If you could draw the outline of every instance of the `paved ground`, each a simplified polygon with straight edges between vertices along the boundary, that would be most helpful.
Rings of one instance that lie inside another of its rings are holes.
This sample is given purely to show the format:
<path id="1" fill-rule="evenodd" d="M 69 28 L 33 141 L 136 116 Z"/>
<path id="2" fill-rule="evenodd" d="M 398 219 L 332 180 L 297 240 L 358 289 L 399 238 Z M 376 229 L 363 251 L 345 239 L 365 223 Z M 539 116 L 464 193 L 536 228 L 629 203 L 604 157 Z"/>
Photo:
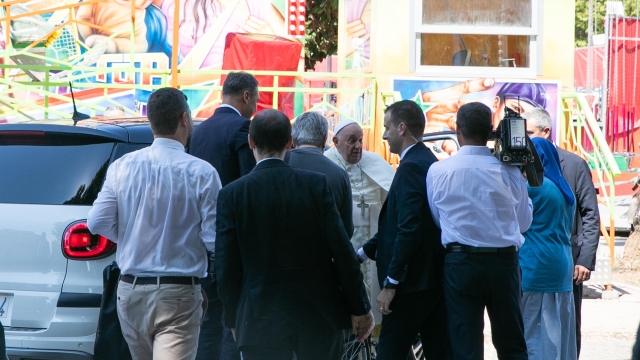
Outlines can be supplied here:
<path id="1" fill-rule="evenodd" d="M 582 319 L 583 343 L 580 360 L 624 360 L 631 359 L 631 350 L 634 343 L 640 319 L 640 288 L 624 284 L 614 283 L 614 290 L 618 291 L 621 295 L 618 300 L 601 300 L 601 293 L 604 288 L 597 286 L 588 286 L 585 290 L 585 297 L 583 301 L 583 315 Z M 490 360 L 497 359 L 496 353 L 491 341 L 491 335 L 489 325 L 489 319 L 485 316 L 485 359 Z M 617 257 L 622 255 L 622 248 L 626 239 L 617 237 L 615 252 Z M 601 242 L 600 254 L 608 251 Z"/>

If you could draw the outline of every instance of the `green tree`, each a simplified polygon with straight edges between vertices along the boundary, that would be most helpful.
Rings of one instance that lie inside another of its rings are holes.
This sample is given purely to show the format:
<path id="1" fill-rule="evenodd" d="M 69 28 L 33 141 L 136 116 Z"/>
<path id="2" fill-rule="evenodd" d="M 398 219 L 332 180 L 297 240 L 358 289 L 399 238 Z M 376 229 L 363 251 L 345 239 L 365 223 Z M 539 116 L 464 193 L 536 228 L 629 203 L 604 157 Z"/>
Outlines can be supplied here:
<path id="1" fill-rule="evenodd" d="M 306 12 L 307 18 L 305 36 L 305 66 L 306 70 L 313 70 L 315 66 L 316 62 L 324 60 L 327 57 L 337 53 L 338 35 L 338 10 L 339 0 L 306 0 Z"/>
<path id="2" fill-rule="evenodd" d="M 576 0 L 575 11 L 575 47 L 586 47 L 588 44 L 588 26 L 589 4 L 589 0 Z M 604 27 L 604 21 L 606 13 L 606 0 L 593 0 L 593 14 L 594 34 L 603 34 L 605 30 Z M 639 16 L 637 10 L 640 4 L 640 0 L 626 0 L 624 2 L 625 16 Z"/>

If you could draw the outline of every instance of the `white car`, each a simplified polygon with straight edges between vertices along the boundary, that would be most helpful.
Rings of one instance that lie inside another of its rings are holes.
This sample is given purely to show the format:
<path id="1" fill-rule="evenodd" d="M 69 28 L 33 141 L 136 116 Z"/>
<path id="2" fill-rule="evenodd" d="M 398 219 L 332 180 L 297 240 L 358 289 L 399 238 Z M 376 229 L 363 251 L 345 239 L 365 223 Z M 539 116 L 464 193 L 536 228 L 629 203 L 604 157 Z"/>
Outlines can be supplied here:
<path id="1" fill-rule="evenodd" d="M 127 119 L 123 120 L 84 120 L 75 127 L 70 119 L 68 124 L 41 121 L 0 125 L 0 321 L 5 329 L 7 353 L 10 360 L 27 359 L 59 359 L 70 360 L 93 359 L 93 351 L 102 291 L 102 273 L 104 268 L 114 260 L 115 244 L 103 237 L 90 234 L 86 226 L 87 213 L 101 188 L 109 164 L 126 153 L 148 146 L 154 139 L 146 119 Z"/>

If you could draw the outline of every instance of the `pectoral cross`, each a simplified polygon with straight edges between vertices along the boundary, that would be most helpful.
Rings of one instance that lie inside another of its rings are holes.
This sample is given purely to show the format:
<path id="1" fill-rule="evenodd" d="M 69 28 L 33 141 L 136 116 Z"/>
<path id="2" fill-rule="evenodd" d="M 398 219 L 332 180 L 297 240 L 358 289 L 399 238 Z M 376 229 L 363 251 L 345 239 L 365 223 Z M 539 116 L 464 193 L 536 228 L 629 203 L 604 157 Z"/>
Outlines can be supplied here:
<path id="1" fill-rule="evenodd" d="M 360 195 L 360 203 L 356 205 L 357 207 L 361 209 L 361 212 L 362 216 L 365 216 L 365 209 L 370 207 L 370 205 L 365 203 L 365 200 L 363 195 Z"/>

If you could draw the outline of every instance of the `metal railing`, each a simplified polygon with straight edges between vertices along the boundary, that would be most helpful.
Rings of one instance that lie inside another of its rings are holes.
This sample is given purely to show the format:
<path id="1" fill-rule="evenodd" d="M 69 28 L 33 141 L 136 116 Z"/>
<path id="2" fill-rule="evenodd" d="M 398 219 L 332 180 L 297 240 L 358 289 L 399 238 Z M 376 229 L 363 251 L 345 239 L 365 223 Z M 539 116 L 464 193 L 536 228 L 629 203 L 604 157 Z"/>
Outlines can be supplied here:
<path id="1" fill-rule="evenodd" d="M 179 0 L 175 1 L 173 49 L 170 57 L 162 53 L 134 53 L 134 35 L 136 31 L 135 2 L 131 2 L 131 27 L 127 30 L 106 28 L 76 19 L 76 11 L 79 7 L 109 1 L 105 0 L 89 0 L 66 2 L 47 0 L 0 0 L 0 28 L 4 33 L 5 48 L 0 51 L 0 122 L 60 118 L 70 118 L 71 97 L 68 93 L 69 82 L 73 83 L 77 109 L 95 116 L 109 105 L 122 105 L 128 115 L 142 116 L 144 104 L 136 103 L 132 109 L 116 101 L 118 94 L 140 91 L 150 92 L 161 87 L 171 86 L 185 91 L 196 90 L 207 94 L 204 101 L 191 102 L 194 115 L 203 111 L 209 111 L 221 102 L 221 77 L 232 70 L 189 69 L 178 62 L 178 32 L 181 7 Z M 272 86 L 260 87 L 260 91 L 273 93 L 273 108 L 279 108 L 279 95 L 284 93 L 303 94 L 296 100 L 303 103 L 299 110 L 326 110 L 337 124 L 341 118 L 355 120 L 366 130 L 374 129 L 377 101 L 377 84 L 375 76 L 370 74 L 267 71 L 248 71 L 257 76 L 267 76 L 273 79 Z M 78 34 L 78 24 L 108 34 L 104 39 L 89 48 Z M 105 53 L 108 40 L 129 35 L 129 52 L 110 54 Z M 30 35 L 25 41 L 17 42 L 11 37 L 22 30 L 16 28 L 21 21 L 31 24 Z M 292 87 L 280 86 L 279 80 L 284 77 L 297 80 Z M 324 87 L 324 82 L 345 82 L 337 88 Z M 359 79 L 358 85 L 351 85 Z"/>
<path id="2" fill-rule="evenodd" d="M 43 72 L 43 81 L 15 81 L 9 78 L 0 78 L 0 103 L 7 108 L 0 115 L 0 120 L 13 116 L 34 120 L 27 111 L 38 111 L 43 113 L 45 118 L 55 117 L 70 118 L 71 114 L 56 110 L 55 106 L 71 104 L 71 97 L 57 93 L 56 88 L 61 87 L 66 88 L 71 81 L 76 91 L 76 101 L 79 111 L 88 111 L 92 117 L 106 108 L 98 104 L 105 101 L 114 105 L 122 105 L 111 99 L 114 92 L 125 90 L 144 90 L 151 91 L 170 85 L 171 69 L 145 69 L 125 67 L 113 68 L 24 65 L 0 65 L 0 69 L 25 71 L 24 70 Z M 273 76 L 273 85 L 269 87 L 260 87 L 259 91 L 273 93 L 273 108 L 279 108 L 278 95 L 282 93 L 300 93 L 308 95 L 316 94 L 322 96 L 319 103 L 311 104 L 303 111 L 313 111 L 323 106 L 330 109 L 339 117 L 357 121 L 365 129 L 373 129 L 377 97 L 377 84 L 375 76 L 369 74 L 259 71 L 247 71 L 257 76 Z M 291 87 L 280 87 L 279 80 L 282 76 L 307 80 L 322 79 L 331 79 L 336 80 L 352 78 L 362 78 L 369 81 L 365 88 Z M 183 85 L 179 83 L 177 87 L 182 90 L 203 90 L 216 94 L 191 111 L 195 114 L 220 103 L 222 86 L 218 83 L 211 85 Z M 110 75 L 115 78 L 125 73 L 128 80 L 145 75 L 153 76 L 160 80 L 153 84 L 138 84 L 130 82 L 110 83 L 93 81 L 98 76 L 104 77 Z M 233 70 L 178 70 L 178 75 L 183 74 L 212 75 L 221 76 L 227 74 Z M 23 91 L 29 91 L 41 96 L 43 101 L 30 102 L 19 100 L 9 95 Z M 357 95 L 354 99 L 345 102 L 339 107 L 329 101 L 331 95 Z M 93 96 L 90 101 L 78 99 L 78 95 L 82 94 L 82 89 L 100 89 L 103 95 Z M 70 75 L 60 79 L 52 80 L 52 73 L 57 74 L 66 70 Z M 125 110 L 132 115 L 140 115 L 138 110 L 129 108 Z"/>
<path id="3" fill-rule="evenodd" d="M 614 213 L 615 183 L 614 178 L 621 173 L 620 169 L 601 129 L 584 95 L 577 93 L 573 94 L 562 94 L 561 99 L 561 109 L 562 113 L 559 119 L 558 134 L 559 146 L 570 152 L 574 153 L 588 161 L 595 171 L 596 175 L 595 183 L 600 190 L 598 201 L 609 209 L 609 219 L 601 219 L 601 231 L 608 245 L 612 268 L 615 261 L 614 253 L 615 237 Z M 606 230 L 606 220 L 609 224 L 609 231 Z M 587 152 L 586 148 L 594 150 Z"/>

